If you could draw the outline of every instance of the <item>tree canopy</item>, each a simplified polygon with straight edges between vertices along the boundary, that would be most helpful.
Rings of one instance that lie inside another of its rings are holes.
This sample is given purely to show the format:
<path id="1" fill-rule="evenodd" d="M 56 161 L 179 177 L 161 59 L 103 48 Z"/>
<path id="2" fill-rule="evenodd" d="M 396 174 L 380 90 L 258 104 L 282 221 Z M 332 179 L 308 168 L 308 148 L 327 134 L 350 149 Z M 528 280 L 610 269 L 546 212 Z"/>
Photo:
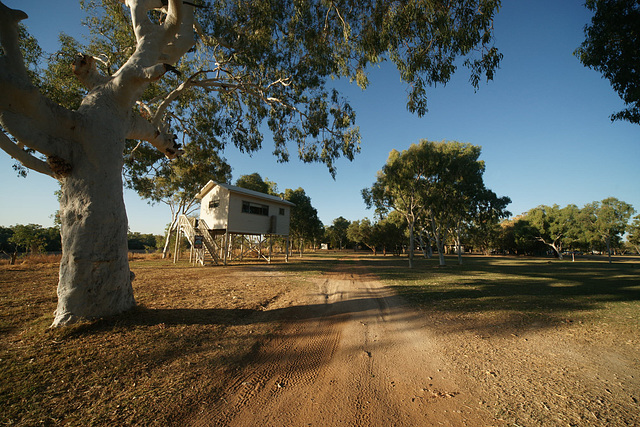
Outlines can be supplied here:
<path id="1" fill-rule="evenodd" d="M 240 176 L 236 181 L 236 186 L 244 188 L 275 196 L 279 196 L 276 183 L 272 182 L 267 179 L 263 180 L 260 174 L 256 173 L 245 175 Z"/>
<path id="2" fill-rule="evenodd" d="M 155 81 L 136 101 L 136 109 L 155 125 L 182 136 L 182 146 L 194 141 L 211 157 L 230 142 L 246 153 L 260 149 L 264 140 L 263 129 L 269 128 L 274 140 L 273 152 L 281 162 L 288 160 L 291 151 L 286 142 L 294 142 L 302 161 L 322 161 L 335 174 L 334 160 L 341 155 L 351 159 L 359 150 L 359 132 L 355 124 L 355 114 L 346 100 L 328 85 L 331 78 L 344 77 L 366 88 L 368 65 L 386 61 L 392 61 L 409 87 L 407 109 L 421 115 L 427 112 L 427 89 L 430 85 L 446 84 L 461 63 L 470 70 L 470 81 L 476 88 L 483 78 L 492 79 L 502 56 L 493 44 L 493 18 L 501 3 L 497 0 L 413 1 L 303 2 L 266 0 L 252 1 L 215 0 L 197 3 L 185 25 L 194 23 L 198 37 L 194 52 L 184 56 L 175 65 L 175 71 Z M 112 75 L 126 63 L 135 48 L 138 36 L 131 31 L 135 14 L 128 13 L 129 3 L 106 0 L 81 1 L 88 16 L 85 21 L 92 36 L 87 46 L 67 35 L 60 35 L 61 49 L 49 57 L 48 64 L 38 82 L 45 94 L 68 108 L 77 109 L 88 91 L 68 70 L 69 64 L 79 61 L 76 52 L 84 52 L 93 68 L 105 75 Z M 127 149 L 135 160 L 126 164 L 137 172 L 152 169 L 164 156 L 132 139 Z M 24 52 L 29 52 L 28 63 L 34 64 L 37 56 L 46 61 L 33 39 L 28 39 Z M 154 18 L 163 21 L 162 2 L 158 0 L 150 9 Z"/>
<path id="3" fill-rule="evenodd" d="M 593 202 L 586 205 L 581 211 L 583 222 L 586 226 L 586 230 L 590 235 L 591 239 L 601 239 L 606 245 L 607 252 L 609 256 L 609 262 L 611 262 L 611 244 L 617 242 L 627 230 L 629 220 L 636 210 L 631 205 L 614 197 L 610 197 L 598 202 Z"/>
<path id="4" fill-rule="evenodd" d="M 630 244 L 634 247 L 637 253 L 640 254 L 640 215 L 636 215 L 633 219 L 632 223 L 630 225 L 628 230 L 629 234 L 628 240 Z"/>
<path id="5" fill-rule="evenodd" d="M 630 224 L 629 220 L 636 210 L 629 204 L 611 196 L 601 201 L 595 201 L 587 204 L 580 208 L 572 204 L 562 208 L 557 205 L 549 206 L 541 205 L 512 220 L 503 222 L 502 243 L 497 245 L 510 252 L 521 254 L 542 254 L 551 248 L 556 256 L 561 258 L 564 250 L 602 252 L 610 255 L 614 248 L 621 248 L 622 238 L 629 231 L 628 241 L 633 244 L 637 220 Z"/>
<path id="6" fill-rule="evenodd" d="M 576 54 L 582 64 L 599 72 L 608 80 L 627 106 L 625 110 L 616 113 L 611 116 L 611 120 L 625 120 L 633 123 L 640 124 L 640 70 L 638 66 L 640 62 L 640 3 L 636 0 L 587 0 L 585 4 L 588 9 L 594 12 L 590 25 L 585 27 L 585 40 L 580 47 L 576 50 Z"/>
<path id="7" fill-rule="evenodd" d="M 527 218 L 529 222 L 537 231 L 536 239 L 554 250 L 555 255 L 562 260 L 562 249 L 564 244 L 571 243 L 572 239 L 578 238 L 578 230 L 577 225 L 579 209 L 576 205 L 571 205 L 561 208 L 557 205 L 550 206 L 542 205 L 527 212 Z"/>
<path id="8" fill-rule="evenodd" d="M 412 266 L 414 243 L 414 233 L 416 225 L 431 233 L 439 252 L 441 264 L 444 264 L 444 246 L 447 234 L 453 230 L 459 230 L 462 222 L 471 220 L 478 215 L 478 211 L 490 208 L 495 209 L 500 205 L 504 209 L 510 200 L 506 197 L 500 204 L 491 200 L 498 200 L 494 193 L 484 187 L 482 176 L 484 169 L 484 162 L 479 160 L 480 147 L 458 142 L 434 142 L 423 140 L 400 152 L 393 150 L 382 170 L 378 173 L 376 183 L 361 192 L 368 207 L 375 206 L 379 212 L 385 212 L 392 209 L 402 214 L 406 219 L 409 229 L 409 265 Z"/>
<path id="9" fill-rule="evenodd" d="M 348 241 L 347 231 L 350 224 L 350 221 L 345 218 L 341 216 L 332 220 L 332 224 L 325 227 L 325 234 L 328 239 L 330 243 L 334 248 L 343 249 Z"/>
<path id="10" fill-rule="evenodd" d="M 306 241 L 312 241 L 321 237 L 324 230 L 323 225 L 318 217 L 316 208 L 312 207 L 311 199 L 301 187 L 295 190 L 286 189 L 284 195 L 284 199 L 296 205 L 291 207 L 290 230 L 290 234 L 294 240 L 298 240 L 300 253 L 302 255 L 305 240 Z"/>

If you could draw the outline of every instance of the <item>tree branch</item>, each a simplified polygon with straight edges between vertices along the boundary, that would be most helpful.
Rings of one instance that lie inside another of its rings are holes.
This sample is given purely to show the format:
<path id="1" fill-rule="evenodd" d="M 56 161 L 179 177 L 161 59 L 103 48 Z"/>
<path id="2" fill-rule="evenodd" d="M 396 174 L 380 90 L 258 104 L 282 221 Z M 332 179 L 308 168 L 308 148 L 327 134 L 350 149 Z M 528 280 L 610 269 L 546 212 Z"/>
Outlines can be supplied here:
<path id="1" fill-rule="evenodd" d="M 173 159 L 183 154 L 185 152 L 180 149 L 180 145 L 176 141 L 176 135 L 163 132 L 157 127 L 142 117 L 136 114 L 131 115 L 130 130 L 126 138 L 147 141 L 164 154 L 168 159 Z"/>
<path id="2" fill-rule="evenodd" d="M 4 132 L 0 132 L 0 148 L 27 168 L 52 177 L 57 178 L 49 165 L 45 162 L 32 155 L 9 139 Z"/>
<path id="3" fill-rule="evenodd" d="M 162 100 L 155 113 L 152 117 L 151 121 L 154 125 L 159 126 L 160 122 L 164 116 L 164 114 L 169 105 L 176 99 L 185 91 L 194 86 L 194 79 L 200 75 L 210 71 L 200 71 L 195 74 L 186 80 L 175 89 L 166 96 Z"/>
<path id="4" fill-rule="evenodd" d="M 166 63 L 173 64 L 177 63 L 180 58 L 193 48 L 195 44 L 195 28 L 194 5 L 180 0 L 170 0 L 166 19 L 164 25 L 166 31 L 165 38 L 167 45 L 162 52 L 161 61 Z M 177 20 L 177 24 L 173 22 L 173 20 Z"/>
<path id="5" fill-rule="evenodd" d="M 131 12 L 132 22 L 134 32 L 138 46 L 143 43 L 145 38 L 160 31 L 160 27 L 150 21 L 147 12 L 152 9 L 161 9 L 163 5 L 161 0 L 124 0 L 124 2 L 129 8 Z"/>
<path id="6" fill-rule="evenodd" d="M 21 145 L 28 147 L 46 156 L 69 157 L 70 146 L 62 138 L 70 135 L 60 135 L 60 132 L 54 132 L 46 127 L 47 120 L 58 120 L 54 115 L 50 118 L 36 114 L 32 116 L 26 116 L 8 111 L 4 111 L 0 110 L 0 124 L 19 141 Z"/>
<path id="7" fill-rule="evenodd" d="M 168 42 L 177 34 L 184 16 L 183 9 L 183 4 L 182 0 L 168 0 L 168 4 L 166 8 L 166 18 L 163 24 L 163 27 L 165 31 L 165 41 Z"/>
<path id="8" fill-rule="evenodd" d="M 174 64 L 195 45 L 194 26 L 195 22 L 193 10 L 194 6 L 181 0 L 124 0 L 126 5 L 130 8 L 135 37 L 139 47 L 144 44 L 148 48 L 150 43 L 158 53 L 156 61 L 160 63 Z M 164 21 L 160 26 L 150 21 L 148 14 L 149 10 L 158 10 L 166 14 Z"/>
<path id="9" fill-rule="evenodd" d="M 0 122 L 5 129 L 13 135 L 23 144 L 47 156 L 66 156 L 64 140 L 71 136 L 72 120 L 73 113 L 52 102 L 41 94 L 35 86 L 31 83 L 18 42 L 18 22 L 28 16 L 22 11 L 10 9 L 0 2 L 0 42 L 4 51 L 4 55 L 0 56 Z M 11 146 L 6 146 L 11 150 Z"/>
<path id="10" fill-rule="evenodd" d="M 81 83 L 88 89 L 91 90 L 95 87 L 109 81 L 111 77 L 107 77 L 100 74 L 96 67 L 96 59 L 92 56 L 78 53 L 75 58 L 72 67 L 73 72 Z"/>
<path id="11" fill-rule="evenodd" d="M 28 15 L 22 11 L 9 8 L 0 1 L 0 43 L 4 51 L 4 55 L 0 57 L 0 75 L 4 76 L 6 70 L 11 75 L 18 78 L 23 81 L 30 84 L 30 80 L 27 71 L 19 46 L 18 23 L 23 20 L 28 18 Z"/>

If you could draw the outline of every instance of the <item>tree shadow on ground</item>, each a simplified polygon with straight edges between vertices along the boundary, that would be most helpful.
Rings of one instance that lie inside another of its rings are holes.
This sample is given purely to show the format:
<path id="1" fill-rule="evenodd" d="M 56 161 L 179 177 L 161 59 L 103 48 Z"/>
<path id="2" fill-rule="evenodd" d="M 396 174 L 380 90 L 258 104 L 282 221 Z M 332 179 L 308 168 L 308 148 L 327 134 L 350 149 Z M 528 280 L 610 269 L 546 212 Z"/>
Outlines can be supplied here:
<path id="1" fill-rule="evenodd" d="M 448 319 L 446 330 L 474 330 L 480 333 L 504 333 L 555 326 L 562 323 L 570 323 L 599 309 L 610 303 L 638 303 L 640 299 L 640 269 L 632 263 L 609 264 L 595 261 L 584 261 L 580 262 L 498 258 L 486 257 L 465 258 L 465 264 L 458 265 L 449 260 L 451 264 L 445 267 L 439 267 L 436 260 L 420 260 L 412 271 L 397 261 L 380 264 L 377 259 L 363 261 L 403 297 L 424 309 L 426 313 Z"/>
<path id="2" fill-rule="evenodd" d="M 249 274 L 264 271 L 286 271 L 294 273 L 329 274 L 338 266 L 351 273 L 355 280 L 374 280 L 379 276 L 390 288 L 373 294 L 353 295 L 347 300 L 273 308 L 258 306 L 247 308 L 153 308 L 139 306 L 124 315 L 92 322 L 76 331 L 109 329 L 118 326 L 129 327 L 163 325 L 211 325 L 232 326 L 315 319 L 338 314 L 356 317 L 376 307 L 398 308 L 417 305 L 422 309 L 421 314 L 437 322 L 439 331 L 473 330 L 479 333 L 506 333 L 557 326 L 562 323 L 570 322 L 611 302 L 640 302 L 640 271 L 632 264 L 609 265 L 605 263 L 588 261 L 575 263 L 477 257 L 466 259 L 466 264 L 438 267 L 436 260 L 419 260 L 414 269 L 408 270 L 404 259 L 388 257 L 364 257 L 359 261 L 355 258 L 346 260 L 328 259 L 307 259 L 285 265 L 259 264 L 249 266 Z M 393 297 L 396 291 L 402 298 Z"/>

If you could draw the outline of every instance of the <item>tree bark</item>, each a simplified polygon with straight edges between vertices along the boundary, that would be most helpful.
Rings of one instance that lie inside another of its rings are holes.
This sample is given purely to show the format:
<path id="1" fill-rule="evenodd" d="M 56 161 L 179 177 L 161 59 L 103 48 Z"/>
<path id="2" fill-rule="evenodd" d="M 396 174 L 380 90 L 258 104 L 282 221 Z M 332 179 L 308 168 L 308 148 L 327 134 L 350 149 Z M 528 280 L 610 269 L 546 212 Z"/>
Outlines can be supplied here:
<path id="1" fill-rule="evenodd" d="M 408 256 L 409 262 L 409 268 L 411 269 L 413 268 L 414 246 L 414 221 L 409 221 L 409 252 Z"/>
<path id="2" fill-rule="evenodd" d="M 102 114 L 103 109 L 96 106 L 83 114 L 84 119 L 80 131 L 86 134 L 83 139 L 84 143 L 74 151 L 72 160 L 73 168 L 70 174 L 61 180 L 62 194 L 60 205 L 62 244 L 63 252 L 60 267 L 58 290 L 58 304 L 52 326 L 68 325 L 82 319 L 88 319 L 117 314 L 132 308 L 135 304 L 131 282 L 132 275 L 129 269 L 127 241 L 128 225 L 123 195 L 122 175 L 124 138 L 126 120 L 113 112 L 108 115 Z"/>
<path id="3" fill-rule="evenodd" d="M 420 244 L 424 259 L 426 259 L 430 258 L 427 250 L 427 246 L 421 232 L 420 232 L 416 235 L 418 236 L 418 240 Z"/>
<path id="4" fill-rule="evenodd" d="M 559 260 L 563 260 L 562 249 L 562 241 L 560 240 L 562 236 L 558 236 L 553 242 L 548 242 L 541 236 L 539 236 L 535 238 L 537 240 L 548 246 L 555 252 L 556 256 Z"/>
<path id="5" fill-rule="evenodd" d="M 441 236 L 437 226 L 433 217 L 431 220 L 433 233 L 435 240 L 436 246 L 438 250 L 439 258 L 439 265 L 442 266 L 446 265 L 444 255 L 444 240 L 443 236 Z"/>
<path id="6" fill-rule="evenodd" d="M 163 248 L 162 254 L 162 258 L 165 259 L 168 257 L 168 254 L 171 237 L 175 229 L 176 230 L 177 228 L 179 215 L 173 215 L 172 220 L 168 229 Z"/>

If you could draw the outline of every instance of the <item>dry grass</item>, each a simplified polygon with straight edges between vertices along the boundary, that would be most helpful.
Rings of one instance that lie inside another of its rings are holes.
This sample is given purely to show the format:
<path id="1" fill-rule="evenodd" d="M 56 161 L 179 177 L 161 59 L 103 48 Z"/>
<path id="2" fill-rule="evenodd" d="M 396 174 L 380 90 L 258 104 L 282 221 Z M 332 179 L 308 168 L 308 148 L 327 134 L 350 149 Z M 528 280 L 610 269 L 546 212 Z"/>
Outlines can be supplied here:
<path id="1" fill-rule="evenodd" d="M 0 425 L 78 425 L 101 424 L 112 425 L 141 424 L 166 425 L 175 422 L 203 399 L 215 401 L 218 392 L 225 387 L 224 378 L 254 352 L 279 324 L 278 315 L 264 310 L 268 306 L 277 306 L 281 296 L 299 287 L 298 276 L 279 273 L 276 266 L 254 265 L 202 268 L 190 268 L 186 263 L 174 265 L 167 261 L 144 258 L 131 263 L 136 276 L 134 283 L 138 307 L 125 315 L 57 330 L 48 329 L 56 303 L 57 266 L 53 264 L 25 264 L 0 267 L 0 377 Z"/>
<path id="2" fill-rule="evenodd" d="M 17 257 L 16 261 L 16 265 L 52 264 L 56 264 L 60 262 L 61 256 L 60 254 L 28 254 Z M 10 258 L 5 258 L 0 260 L 0 266 L 5 265 L 10 265 Z"/>
<path id="3" fill-rule="evenodd" d="M 16 265 L 53 264 L 59 263 L 61 258 L 61 254 L 51 254 L 43 253 L 41 254 L 24 254 L 16 258 Z M 128 257 L 129 261 L 137 261 L 141 260 L 162 259 L 162 252 L 145 253 L 129 252 Z M 0 266 L 5 265 L 10 265 L 10 260 L 8 257 L 0 258 Z"/>

